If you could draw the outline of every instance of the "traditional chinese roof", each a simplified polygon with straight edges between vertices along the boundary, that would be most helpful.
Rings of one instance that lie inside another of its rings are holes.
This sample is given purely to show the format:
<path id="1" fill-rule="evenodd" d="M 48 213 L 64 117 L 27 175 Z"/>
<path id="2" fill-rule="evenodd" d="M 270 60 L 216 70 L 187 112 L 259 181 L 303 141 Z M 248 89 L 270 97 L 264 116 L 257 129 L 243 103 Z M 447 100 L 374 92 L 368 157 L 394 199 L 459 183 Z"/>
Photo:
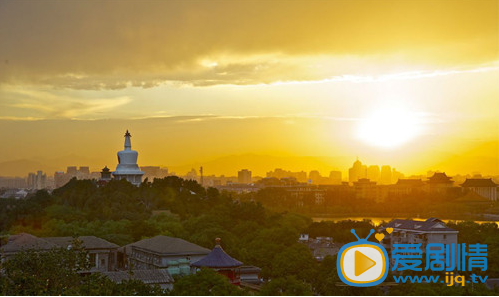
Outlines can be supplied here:
<path id="1" fill-rule="evenodd" d="M 59 246 L 55 244 L 27 233 L 20 233 L 20 234 L 9 236 L 8 243 L 0 247 L 0 250 L 7 253 L 13 253 L 25 250 L 33 249 L 36 250 L 49 250 L 55 248 L 59 248 Z"/>
<path id="2" fill-rule="evenodd" d="M 390 227 L 396 229 L 401 229 L 415 231 L 420 231 L 427 232 L 432 231 L 437 232 L 446 231 L 451 231 L 458 232 L 453 229 L 446 226 L 444 222 L 436 218 L 430 218 L 425 221 L 405 220 L 397 219 L 390 222 L 384 226 L 385 229 Z"/>
<path id="3" fill-rule="evenodd" d="M 222 248 L 219 243 L 219 241 L 217 238 L 217 243 L 213 250 L 205 257 L 198 261 L 190 265 L 197 267 L 222 268 L 227 268 L 240 267 L 243 263 L 229 256 Z"/>
<path id="4" fill-rule="evenodd" d="M 166 269 L 151 269 L 147 270 L 141 270 L 123 271 L 119 271 L 99 272 L 108 278 L 112 281 L 116 283 L 120 283 L 125 280 L 136 279 L 134 280 L 139 280 L 146 284 L 160 284 L 173 283 L 174 281 L 173 277 L 168 273 Z"/>
<path id="5" fill-rule="evenodd" d="M 498 185 L 494 182 L 493 182 L 491 178 L 487 179 L 466 179 L 466 181 L 460 186 L 465 187 L 497 187 Z"/>
<path id="6" fill-rule="evenodd" d="M 125 253 L 130 254 L 132 246 L 147 250 L 154 253 L 162 255 L 205 255 L 211 252 L 210 250 L 195 244 L 179 238 L 170 237 L 161 235 L 159 235 L 151 238 L 145 239 L 132 243 L 124 247 Z"/>
<path id="7" fill-rule="evenodd" d="M 86 249 L 115 249 L 120 247 L 115 244 L 94 236 L 81 236 L 76 238 L 82 242 L 82 247 Z M 73 237 L 47 237 L 42 239 L 44 239 L 61 247 L 66 248 L 71 245 L 74 239 Z"/>
<path id="8" fill-rule="evenodd" d="M 436 173 L 431 177 L 430 177 L 428 182 L 431 183 L 453 183 L 452 178 L 448 177 L 445 173 Z"/>

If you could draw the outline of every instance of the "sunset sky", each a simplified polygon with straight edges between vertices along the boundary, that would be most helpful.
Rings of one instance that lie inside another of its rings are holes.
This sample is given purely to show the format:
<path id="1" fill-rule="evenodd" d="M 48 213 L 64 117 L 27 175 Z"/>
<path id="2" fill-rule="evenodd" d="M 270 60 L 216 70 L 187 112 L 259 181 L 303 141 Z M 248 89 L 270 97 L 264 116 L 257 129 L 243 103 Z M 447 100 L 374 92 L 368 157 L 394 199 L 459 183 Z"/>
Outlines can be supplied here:
<path id="1" fill-rule="evenodd" d="M 241 155 L 241 163 L 204 169 L 207 174 L 236 175 L 237 166 L 248 167 L 261 176 L 273 167 L 310 170 L 317 168 L 325 174 L 334 169 L 346 170 L 357 156 L 367 164 L 389 164 L 408 174 L 424 173 L 428 170 L 442 170 L 452 174 L 477 172 L 499 175 L 499 1 L 490 0 L 454 1 L 333 1 L 0 1 L 0 175 L 22 175 L 25 167 L 13 168 L 16 162 L 33 161 L 50 175 L 68 165 L 90 165 L 92 170 L 116 166 L 116 152 L 122 148 L 125 129 L 131 130 L 133 148 L 139 151 L 139 165 L 163 165 L 179 171 L 221 158 Z M 264 156 L 269 162 L 254 162 L 253 155 Z M 318 162 L 307 162 L 305 157 L 315 157 Z"/>

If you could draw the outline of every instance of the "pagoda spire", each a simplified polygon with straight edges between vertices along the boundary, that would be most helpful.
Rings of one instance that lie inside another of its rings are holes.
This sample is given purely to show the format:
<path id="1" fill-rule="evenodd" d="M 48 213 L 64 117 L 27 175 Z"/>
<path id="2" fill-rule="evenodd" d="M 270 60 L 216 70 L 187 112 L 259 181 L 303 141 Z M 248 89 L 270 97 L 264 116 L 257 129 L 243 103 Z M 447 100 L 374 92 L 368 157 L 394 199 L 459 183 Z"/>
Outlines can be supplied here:
<path id="1" fill-rule="evenodd" d="M 125 139 L 125 143 L 124 146 L 125 150 L 131 150 L 131 135 L 128 130 L 127 128 L 125 135 L 124 134 Z"/>

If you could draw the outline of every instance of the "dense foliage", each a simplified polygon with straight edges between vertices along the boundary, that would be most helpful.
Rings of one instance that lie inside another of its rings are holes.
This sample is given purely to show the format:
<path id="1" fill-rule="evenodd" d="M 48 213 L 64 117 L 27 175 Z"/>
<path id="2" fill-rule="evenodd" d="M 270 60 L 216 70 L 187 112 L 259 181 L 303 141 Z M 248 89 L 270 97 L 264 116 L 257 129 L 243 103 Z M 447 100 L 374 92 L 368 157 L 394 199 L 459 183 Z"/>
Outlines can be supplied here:
<path id="1" fill-rule="evenodd" d="M 0 199 L 0 232 L 5 235 L 25 232 L 41 237 L 95 235 L 121 246 L 144 238 L 160 235 L 179 237 L 211 249 L 216 237 L 221 237 L 224 249 L 233 257 L 247 264 L 262 268 L 261 276 L 268 281 L 262 288 L 261 294 L 280 295 L 374 295 L 411 293 L 423 295 L 434 294 L 461 294 L 453 288 L 423 284 L 415 286 L 407 284 L 390 287 L 357 288 L 342 286 L 336 271 L 336 257 L 327 257 L 319 264 L 312 256 L 308 247 L 297 242 L 300 233 L 308 233 L 312 236 L 331 236 L 335 242 L 344 243 L 355 240 L 349 229 L 355 228 L 359 234 L 367 234 L 374 226 L 371 221 L 313 222 L 310 218 L 284 211 L 280 212 L 271 211 L 244 195 L 231 194 L 211 188 L 205 189 L 195 182 L 175 177 L 169 177 L 144 183 L 138 188 L 125 181 L 112 181 L 99 188 L 94 181 L 72 179 L 69 183 L 50 194 L 45 191 L 39 191 L 34 195 L 22 200 Z M 54 267 L 56 254 L 25 253 L 16 258 L 9 271 L 21 271 L 1 279 L 9 288 L 20 282 L 33 284 L 22 288 L 35 291 L 4 291 L 5 294 L 87 294 L 91 295 L 126 294 L 152 295 L 166 293 L 143 287 L 135 281 L 119 285 L 111 284 L 109 280 L 96 276 L 89 277 L 80 285 L 75 284 L 81 280 L 70 278 L 62 282 Z M 222 278 L 204 269 L 200 274 L 176 280 L 174 292 L 180 295 L 205 294 L 248 294 L 243 290 L 236 291 Z M 489 243 L 489 259 L 499 256 L 499 232 L 496 225 L 480 225 L 472 223 L 450 224 L 461 232 L 459 238 L 461 242 Z M 14 276 L 31 273 L 22 269 L 26 264 L 25 259 L 34 259 L 48 268 L 37 270 L 46 279 L 54 279 L 50 286 L 28 278 L 19 279 Z M 489 276 L 498 275 L 497 261 L 489 260 Z M 466 294 L 487 294 L 480 286 L 475 286 L 475 291 L 466 290 Z M 266 194 L 278 200 L 284 194 L 275 189 Z M 64 272 L 71 276 L 74 272 L 74 266 L 68 265 L 68 270 Z"/>

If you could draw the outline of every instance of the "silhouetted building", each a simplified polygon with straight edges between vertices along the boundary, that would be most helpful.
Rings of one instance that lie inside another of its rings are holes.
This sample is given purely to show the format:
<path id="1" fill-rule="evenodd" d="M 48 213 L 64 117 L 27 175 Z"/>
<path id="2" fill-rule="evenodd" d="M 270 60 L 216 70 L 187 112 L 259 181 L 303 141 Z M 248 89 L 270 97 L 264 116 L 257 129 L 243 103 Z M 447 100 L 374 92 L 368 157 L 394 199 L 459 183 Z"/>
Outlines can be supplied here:
<path id="1" fill-rule="evenodd" d="M 366 165 L 362 165 L 362 163 L 357 159 L 353 164 L 353 165 L 349 170 L 349 182 L 352 183 L 357 181 L 362 178 L 366 178 L 367 174 L 367 167 Z"/>
<path id="2" fill-rule="evenodd" d="M 106 165 L 102 170 L 101 172 L 100 181 L 106 183 L 113 179 L 111 174 L 112 174 L 110 170 Z"/>
<path id="3" fill-rule="evenodd" d="M 492 201 L 497 201 L 497 195 L 498 185 L 490 179 L 481 179 L 474 178 L 472 179 L 468 179 L 461 185 L 465 191 L 471 191 L 483 197 L 487 198 Z"/>
<path id="4" fill-rule="evenodd" d="M 432 177 L 430 177 L 427 183 L 428 187 L 430 193 L 439 194 L 444 194 L 448 193 L 449 188 L 453 187 L 453 183 L 452 178 L 448 177 L 445 173 L 440 173 L 436 172 Z"/>
<path id="5" fill-rule="evenodd" d="M 270 178 L 273 177 L 278 179 L 287 178 L 294 178 L 299 182 L 306 182 L 307 180 L 307 173 L 304 171 L 297 172 L 293 172 L 281 169 L 282 168 L 277 168 L 273 171 L 267 172 L 266 177 Z"/>
<path id="6" fill-rule="evenodd" d="M 75 166 L 68 166 L 67 169 L 66 173 L 71 176 L 76 177 L 78 172 L 77 167 Z"/>
<path id="7" fill-rule="evenodd" d="M 252 183 L 252 172 L 247 169 L 243 169 L 239 171 L 238 172 L 238 183 L 243 184 L 248 184 Z"/>
<path id="8" fill-rule="evenodd" d="M 380 177 L 380 169 L 378 165 L 372 165 L 367 168 L 367 178 L 372 181 L 377 182 L 379 181 Z"/>
<path id="9" fill-rule="evenodd" d="M 144 174 L 143 179 L 148 178 L 150 182 L 151 181 L 155 178 L 163 178 L 167 176 L 168 176 L 168 169 L 166 168 L 160 168 L 160 166 L 143 166 L 139 168 L 141 169 L 140 170 L 144 172 Z"/>
<path id="10" fill-rule="evenodd" d="M 372 200 L 376 202 L 382 202 L 386 197 L 386 193 L 383 187 L 375 185 L 377 183 L 365 178 L 362 178 L 355 182 L 353 184 L 354 191 L 357 198 L 364 199 Z"/>
<path id="11" fill-rule="evenodd" d="M 406 196 L 410 194 L 415 194 L 420 193 L 424 191 L 425 183 L 420 179 L 398 179 L 397 183 L 389 187 L 389 192 L 391 195 L 398 196 Z"/>
<path id="12" fill-rule="evenodd" d="M 380 184 L 385 185 L 393 184 L 392 183 L 392 172 L 391 167 L 387 165 L 383 165 L 381 168 L 380 177 Z"/>
<path id="13" fill-rule="evenodd" d="M 338 184 L 338 185 L 342 183 L 342 175 L 341 171 L 331 171 L 329 177 L 331 185 L 332 184 Z"/>

